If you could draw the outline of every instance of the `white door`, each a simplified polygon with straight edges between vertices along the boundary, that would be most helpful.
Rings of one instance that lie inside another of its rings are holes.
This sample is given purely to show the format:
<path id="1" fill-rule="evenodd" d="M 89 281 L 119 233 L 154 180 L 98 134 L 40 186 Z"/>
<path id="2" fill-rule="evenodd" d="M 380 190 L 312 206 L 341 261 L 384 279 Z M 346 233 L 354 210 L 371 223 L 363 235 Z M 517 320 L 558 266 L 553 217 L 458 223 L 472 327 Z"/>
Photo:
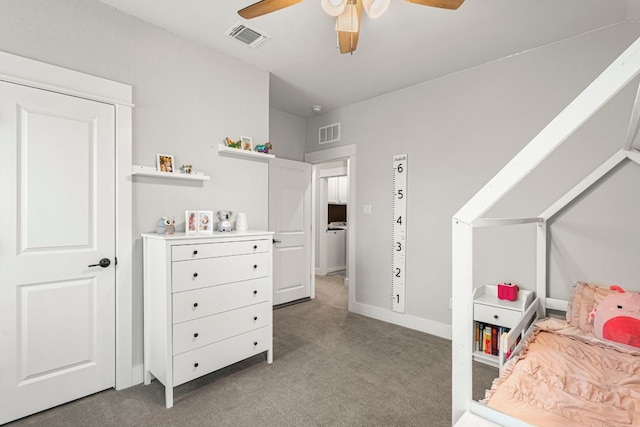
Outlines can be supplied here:
<path id="1" fill-rule="evenodd" d="M 0 237 L 0 424 L 112 387 L 115 383 L 115 205 L 114 197 L 115 127 L 114 106 L 0 81 L 0 180 L 2 184 L 0 214 L 5 228 Z M 104 259 L 110 261 L 110 267 L 92 266 Z"/>
<path id="2" fill-rule="evenodd" d="M 274 232 L 273 265 L 274 305 L 285 303 L 311 296 L 311 220 L 312 216 L 311 207 L 311 165 L 307 163 L 281 159 L 270 159 L 269 164 L 269 230 Z"/>

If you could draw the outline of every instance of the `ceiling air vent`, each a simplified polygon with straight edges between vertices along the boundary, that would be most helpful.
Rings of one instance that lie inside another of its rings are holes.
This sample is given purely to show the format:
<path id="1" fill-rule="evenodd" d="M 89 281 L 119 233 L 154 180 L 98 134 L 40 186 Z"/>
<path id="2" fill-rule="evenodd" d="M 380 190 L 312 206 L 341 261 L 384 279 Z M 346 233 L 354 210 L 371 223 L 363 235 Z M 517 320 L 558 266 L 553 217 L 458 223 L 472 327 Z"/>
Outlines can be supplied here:
<path id="1" fill-rule="evenodd" d="M 253 48 L 257 47 L 269 39 L 271 37 L 258 30 L 254 28 L 250 28 L 243 24 L 239 22 L 225 32 L 227 36 L 239 41 Z"/>
<path id="2" fill-rule="evenodd" d="M 324 144 L 332 142 L 340 141 L 340 123 L 333 124 L 319 128 L 319 144 Z"/>

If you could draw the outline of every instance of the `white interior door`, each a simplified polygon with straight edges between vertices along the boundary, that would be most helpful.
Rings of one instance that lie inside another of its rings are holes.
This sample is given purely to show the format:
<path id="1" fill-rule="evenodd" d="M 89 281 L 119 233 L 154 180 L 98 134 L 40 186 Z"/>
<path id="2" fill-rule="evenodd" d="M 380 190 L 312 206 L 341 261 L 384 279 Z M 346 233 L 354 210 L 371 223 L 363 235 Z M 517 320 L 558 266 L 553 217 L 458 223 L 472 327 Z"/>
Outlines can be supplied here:
<path id="1" fill-rule="evenodd" d="M 311 164 L 281 159 L 270 159 L 269 164 L 269 230 L 274 232 L 273 269 L 274 305 L 280 304 L 311 296 Z"/>
<path id="2" fill-rule="evenodd" d="M 3 187 L 0 216 L 7 227 L 0 237 L 0 424 L 112 387 L 115 383 L 115 223 L 114 174 L 115 150 L 115 110 L 110 105 L 0 81 L 0 181 Z M 99 263 L 101 259 L 110 260 L 110 266 L 89 266 Z"/>

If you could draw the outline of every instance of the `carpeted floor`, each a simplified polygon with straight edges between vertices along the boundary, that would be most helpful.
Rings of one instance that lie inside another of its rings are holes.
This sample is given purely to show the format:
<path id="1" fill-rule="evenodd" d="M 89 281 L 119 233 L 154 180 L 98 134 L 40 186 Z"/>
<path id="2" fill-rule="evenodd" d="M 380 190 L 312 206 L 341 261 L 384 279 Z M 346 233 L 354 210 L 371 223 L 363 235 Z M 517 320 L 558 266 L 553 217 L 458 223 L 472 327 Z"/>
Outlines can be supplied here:
<path id="1" fill-rule="evenodd" d="M 341 277 L 317 276 L 316 281 L 316 299 L 274 310 L 274 364 L 266 364 L 264 354 L 254 357 L 176 388 L 174 408 L 164 409 L 164 388 L 155 380 L 150 386 L 140 385 L 121 391 L 108 390 L 6 425 L 11 427 L 26 426 L 182 426 L 450 426 L 451 414 L 451 342 L 444 339 L 347 312 L 347 290 Z M 496 369 L 474 363 L 474 398 L 480 398 L 497 373 Z"/>

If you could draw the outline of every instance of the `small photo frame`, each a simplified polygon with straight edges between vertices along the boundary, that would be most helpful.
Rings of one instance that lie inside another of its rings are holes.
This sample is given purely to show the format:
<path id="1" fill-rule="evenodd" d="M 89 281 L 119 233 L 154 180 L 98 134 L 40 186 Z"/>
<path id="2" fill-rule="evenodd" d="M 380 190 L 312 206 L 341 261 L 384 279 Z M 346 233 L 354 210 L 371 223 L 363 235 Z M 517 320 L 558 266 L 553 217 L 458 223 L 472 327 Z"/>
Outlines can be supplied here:
<path id="1" fill-rule="evenodd" d="M 198 211 L 198 222 L 197 227 L 198 225 L 197 234 L 212 234 L 214 226 L 213 217 L 213 211 Z"/>
<path id="2" fill-rule="evenodd" d="M 174 172 L 174 156 L 169 154 L 159 154 L 158 152 L 156 161 L 157 165 L 157 170 L 161 172 L 167 172 L 171 173 Z"/>
<path id="3" fill-rule="evenodd" d="M 187 210 L 185 213 L 185 235 L 194 235 L 198 233 L 199 216 L 198 211 Z"/>
<path id="4" fill-rule="evenodd" d="M 253 148 L 252 139 L 253 138 L 242 136 L 240 137 L 241 147 L 244 150 L 252 151 Z"/>

